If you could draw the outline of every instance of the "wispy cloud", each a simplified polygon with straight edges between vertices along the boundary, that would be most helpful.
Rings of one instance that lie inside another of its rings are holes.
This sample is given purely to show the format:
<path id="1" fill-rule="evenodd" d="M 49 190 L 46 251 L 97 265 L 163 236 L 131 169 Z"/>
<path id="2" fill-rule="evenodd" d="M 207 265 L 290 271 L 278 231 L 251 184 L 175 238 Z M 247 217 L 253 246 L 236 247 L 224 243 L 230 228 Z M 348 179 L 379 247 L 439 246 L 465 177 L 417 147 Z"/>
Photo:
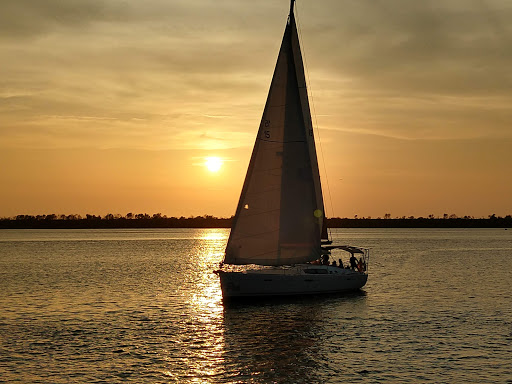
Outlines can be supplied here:
<path id="1" fill-rule="evenodd" d="M 49 133 L 61 124 L 67 124 L 65 136 L 84 143 L 103 142 L 107 138 L 84 140 L 83 126 L 91 133 L 103 132 L 124 145 L 149 145 L 152 133 L 155 148 L 172 141 L 161 137 L 181 137 L 182 147 L 190 137 L 205 147 L 237 142 L 226 137 L 238 137 L 245 145 L 255 133 L 278 47 L 283 18 L 281 6 L 269 0 L 250 5 L 232 0 L 218 2 L 177 0 L 171 2 L 155 0 L 143 4 L 98 0 L 21 0 L 4 2 L 0 7 L 0 49 L 3 53 L 0 112 L 4 123 L 1 129 L 5 138 L 20 136 L 14 132 L 24 126 L 27 138 L 36 131 Z M 433 0 L 418 2 L 399 0 L 392 2 L 363 0 L 338 2 L 326 0 L 321 6 L 299 2 L 298 7 L 318 122 L 321 127 L 407 139 L 454 137 L 509 136 L 512 77 L 512 51 L 508 49 L 512 30 L 508 21 L 512 16 L 512 5 L 506 0 L 459 1 L 443 3 Z"/>

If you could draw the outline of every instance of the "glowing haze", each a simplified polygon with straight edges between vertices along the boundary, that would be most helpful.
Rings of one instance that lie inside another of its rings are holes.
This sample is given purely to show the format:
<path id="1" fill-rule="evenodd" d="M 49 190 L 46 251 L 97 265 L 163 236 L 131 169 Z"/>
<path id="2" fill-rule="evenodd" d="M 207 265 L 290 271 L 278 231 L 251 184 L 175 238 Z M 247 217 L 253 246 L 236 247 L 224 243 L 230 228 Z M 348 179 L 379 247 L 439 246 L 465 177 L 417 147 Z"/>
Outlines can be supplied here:
<path id="1" fill-rule="evenodd" d="M 7 0 L 0 3 L 0 215 L 59 213 L 95 214 L 141 212 L 178 216 L 203 215 L 229 216 L 234 213 L 268 90 L 288 11 L 288 0 L 234 1 L 147 0 L 143 2 L 112 0 Z M 420 216 L 449 214 L 483 216 L 512 214 L 512 72 L 512 2 L 506 0 L 411 1 L 407 0 L 297 0 L 297 15 L 308 73 L 321 167 L 329 216 Z M 216 163 L 205 167 L 208 157 Z"/>

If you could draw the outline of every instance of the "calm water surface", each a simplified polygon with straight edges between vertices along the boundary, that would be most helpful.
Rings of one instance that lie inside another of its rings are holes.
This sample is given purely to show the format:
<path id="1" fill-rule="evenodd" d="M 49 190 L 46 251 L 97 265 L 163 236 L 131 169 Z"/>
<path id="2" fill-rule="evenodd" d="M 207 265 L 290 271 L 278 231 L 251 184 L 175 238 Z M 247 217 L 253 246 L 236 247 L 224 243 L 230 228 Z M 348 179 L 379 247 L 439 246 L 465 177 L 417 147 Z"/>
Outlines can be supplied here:
<path id="1" fill-rule="evenodd" d="M 0 230 L 0 382 L 39 383 L 112 383 L 119 382 L 152 383 L 336 383 L 344 382 L 389 383 L 431 382 L 512 383 L 512 230 L 352 229 L 332 233 L 343 242 L 372 248 L 369 282 L 361 294 L 280 300 L 246 305 L 223 307 L 218 279 L 212 272 L 222 258 L 229 230 Z"/>

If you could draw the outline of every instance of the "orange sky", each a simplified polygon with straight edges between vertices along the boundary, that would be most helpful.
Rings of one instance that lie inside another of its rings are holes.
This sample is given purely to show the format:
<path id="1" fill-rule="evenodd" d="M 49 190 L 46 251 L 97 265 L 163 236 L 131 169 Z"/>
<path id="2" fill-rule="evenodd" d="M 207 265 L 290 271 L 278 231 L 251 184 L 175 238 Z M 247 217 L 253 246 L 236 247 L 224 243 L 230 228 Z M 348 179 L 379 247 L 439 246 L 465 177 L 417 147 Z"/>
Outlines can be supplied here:
<path id="1" fill-rule="evenodd" d="M 288 0 L 234 1 L 147 0 L 141 3 L 116 0 L 19 0 L 0 3 L 0 218 L 17 214 L 80 213 L 161 213 L 171 216 L 204 215 L 229 216 L 234 213 L 267 94 L 288 12 Z M 328 216 L 419 216 L 451 214 L 480 216 L 512 214 L 512 108 L 512 25 L 512 3 L 507 0 L 414 1 L 406 0 L 298 0 L 296 10 L 307 67 L 313 118 L 316 127 L 321 171 L 327 170 L 329 189 L 323 179 Z M 219 172 L 210 172 L 204 165 L 204 157 L 217 156 L 225 160 Z"/>

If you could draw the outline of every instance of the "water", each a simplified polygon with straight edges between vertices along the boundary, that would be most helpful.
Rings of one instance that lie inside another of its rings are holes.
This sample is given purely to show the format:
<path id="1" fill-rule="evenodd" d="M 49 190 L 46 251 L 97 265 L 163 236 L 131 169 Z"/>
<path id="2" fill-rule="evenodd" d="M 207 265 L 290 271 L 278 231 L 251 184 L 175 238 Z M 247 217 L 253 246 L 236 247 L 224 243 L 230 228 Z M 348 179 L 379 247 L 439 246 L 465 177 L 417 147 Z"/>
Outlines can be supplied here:
<path id="1" fill-rule="evenodd" d="M 512 230 L 353 229 L 334 232 L 334 238 L 342 238 L 344 243 L 372 247 L 369 281 L 362 294 L 278 300 L 223 308 L 218 278 L 211 272 L 221 260 L 228 230 L 152 229 L 144 230 L 0 230 L 0 382 L 19 383 L 337 383 L 345 382 L 388 383 L 432 382 L 512 383 Z"/>

